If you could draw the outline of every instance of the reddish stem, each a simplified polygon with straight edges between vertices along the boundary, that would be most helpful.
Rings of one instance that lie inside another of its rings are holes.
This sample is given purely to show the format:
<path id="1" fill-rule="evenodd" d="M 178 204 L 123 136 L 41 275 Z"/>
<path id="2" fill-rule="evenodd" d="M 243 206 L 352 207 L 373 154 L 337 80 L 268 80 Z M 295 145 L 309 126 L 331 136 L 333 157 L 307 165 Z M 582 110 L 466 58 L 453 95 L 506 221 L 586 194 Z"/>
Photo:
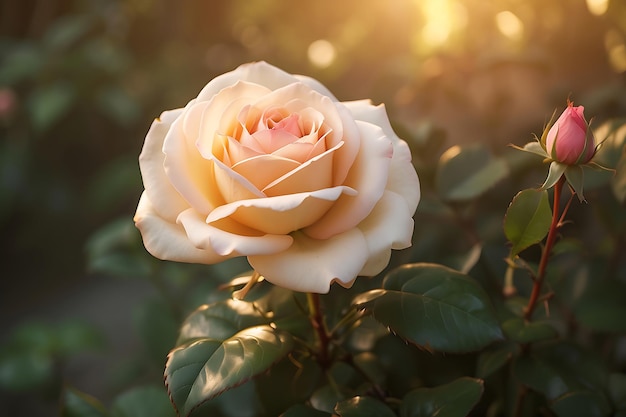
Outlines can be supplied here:
<path id="1" fill-rule="evenodd" d="M 316 293 L 307 293 L 308 302 L 309 304 L 310 316 L 309 318 L 313 328 L 316 332 L 319 344 L 318 362 L 323 369 L 327 368 L 330 362 L 329 351 L 330 337 L 328 333 L 323 319 L 323 315 L 321 309 L 320 295 Z"/>
<path id="2" fill-rule="evenodd" d="M 559 216 L 559 205 L 561 194 L 566 177 L 562 176 L 558 181 L 554 187 L 553 205 L 552 210 L 553 210 L 551 223 L 546 241 L 540 261 L 537 274 L 528 303 L 524 310 L 524 319 L 528 320 L 531 318 L 538 301 L 545 277 L 545 273 L 548 261 L 557 236 L 557 232 L 561 224 L 569 205 L 565 209 L 562 216 Z"/>

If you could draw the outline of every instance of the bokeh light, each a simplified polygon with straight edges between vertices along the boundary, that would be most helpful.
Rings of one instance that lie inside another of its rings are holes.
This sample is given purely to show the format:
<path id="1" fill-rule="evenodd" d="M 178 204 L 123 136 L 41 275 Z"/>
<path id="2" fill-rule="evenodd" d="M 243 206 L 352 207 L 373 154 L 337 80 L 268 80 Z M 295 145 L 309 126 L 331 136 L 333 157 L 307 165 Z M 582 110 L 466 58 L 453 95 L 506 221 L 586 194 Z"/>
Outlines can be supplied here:
<path id="1" fill-rule="evenodd" d="M 308 58 L 311 63 L 317 67 L 322 68 L 326 68 L 330 66 L 335 60 L 337 53 L 335 48 L 332 43 L 328 41 L 323 39 L 319 39 L 311 43 L 308 48 L 307 51 Z"/>

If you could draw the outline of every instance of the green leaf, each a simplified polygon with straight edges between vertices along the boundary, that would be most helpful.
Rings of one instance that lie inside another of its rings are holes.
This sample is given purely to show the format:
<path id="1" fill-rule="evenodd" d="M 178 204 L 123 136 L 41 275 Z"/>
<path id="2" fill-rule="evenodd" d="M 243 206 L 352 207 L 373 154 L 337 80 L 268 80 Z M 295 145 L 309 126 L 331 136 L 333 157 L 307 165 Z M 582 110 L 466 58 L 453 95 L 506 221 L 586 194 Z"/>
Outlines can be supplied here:
<path id="1" fill-rule="evenodd" d="M 62 417 L 105 417 L 108 415 L 103 405 L 93 397 L 74 389 L 69 388 L 64 390 L 60 415 Z"/>
<path id="2" fill-rule="evenodd" d="M 28 101 L 30 114 L 33 125 L 36 131 L 43 132 L 49 128 L 68 112 L 76 97 L 75 89 L 71 84 L 60 81 L 49 86 L 38 89 L 30 96 Z"/>
<path id="3" fill-rule="evenodd" d="M 165 371 L 165 380 L 171 400 L 180 415 L 188 416 L 196 407 L 227 390 L 242 384 L 268 369 L 291 351 L 293 343 L 290 334 L 274 329 L 268 324 L 245 329 L 224 340 L 219 340 L 206 338 L 192 341 L 170 352 Z"/>
<path id="4" fill-rule="evenodd" d="M 518 353 L 519 349 L 518 345 L 513 343 L 504 343 L 484 351 L 480 355 L 477 363 L 476 376 L 483 379 L 488 377 L 499 370 L 512 359 L 514 355 Z"/>
<path id="5" fill-rule="evenodd" d="M 357 302 L 357 307 L 371 311 L 375 319 L 403 338 L 424 348 L 447 352 L 468 352 L 475 351 L 494 341 L 502 338 L 502 333 L 487 295 L 477 283 L 466 275 L 440 265 L 430 264 L 412 264 L 398 268 L 387 275 L 383 282 L 383 293 L 374 289 L 374 294 L 379 295 L 369 301 L 361 304 Z M 367 294 L 362 299 L 368 300 Z"/>
<path id="6" fill-rule="evenodd" d="M 551 323 L 544 321 L 537 321 L 529 322 L 520 317 L 516 317 L 508 320 L 502 324 L 502 328 L 507 338 L 512 341 L 523 344 L 530 343 L 552 339 L 558 336 L 557 330 L 553 326 Z"/>
<path id="7" fill-rule="evenodd" d="M 487 191 L 510 173 L 508 167 L 502 158 L 494 157 L 486 146 L 482 144 L 477 144 L 465 147 L 453 146 L 443 153 L 439 161 L 435 180 L 438 194 L 445 200 L 452 201 L 464 201 L 476 198 Z"/>
<path id="8" fill-rule="evenodd" d="M 603 388 L 608 376 L 601 359 L 585 351 L 575 345 L 562 342 L 544 345 L 541 349 L 536 348 L 526 355 L 516 357 L 513 363 L 513 372 L 520 382 L 541 393 L 549 399 L 554 400 L 570 391 L 591 390 L 599 390 Z"/>
<path id="9" fill-rule="evenodd" d="M 546 190 L 540 191 L 532 189 L 528 189 L 520 192 L 514 197 L 507 210 L 504 221 L 504 231 L 507 238 L 512 244 L 511 251 L 511 256 L 514 257 L 523 250 L 534 244 L 541 242 L 548 233 L 551 222 L 552 215 L 548 199 L 548 194 Z"/>
<path id="10" fill-rule="evenodd" d="M 626 333 L 626 303 L 626 284 L 615 280 L 604 280 L 595 282 L 588 287 L 574 306 L 574 315 L 581 324 L 597 331 L 619 333 Z"/>
<path id="11" fill-rule="evenodd" d="M 548 175 L 546 179 L 540 189 L 542 190 L 546 190 L 553 187 L 565 172 L 568 166 L 559 162 L 553 161 L 550 165 Z"/>
<path id="12" fill-rule="evenodd" d="M 23 41 L 18 44 L 7 53 L 3 54 L 2 65 L 0 65 L 0 85 L 11 86 L 15 85 L 22 81 L 35 77 L 41 70 L 45 63 L 45 57 L 40 49 L 38 44 L 26 41 Z"/>
<path id="13" fill-rule="evenodd" d="M 240 300 L 232 299 L 228 299 L 211 304 L 202 306 L 190 315 L 184 322 L 181 327 L 179 338 L 176 344 L 179 345 L 198 339 L 205 338 L 219 340 L 226 340 L 241 330 L 251 327 L 263 324 L 267 324 L 269 320 L 263 317 L 259 310 L 256 308 L 255 304 Z"/>
<path id="14" fill-rule="evenodd" d="M 325 385 L 315 390 L 310 399 L 310 402 L 313 407 L 318 410 L 329 413 L 333 413 L 336 406 L 339 402 L 346 400 L 352 396 L 348 389 L 344 387 L 335 385 L 333 386 L 329 385 Z"/>
<path id="15" fill-rule="evenodd" d="M 396 415 L 387 405 L 371 397 L 357 396 L 350 399 L 339 402 L 336 406 L 334 412 L 341 417 L 395 417 Z"/>
<path id="16" fill-rule="evenodd" d="M 47 48 L 50 48 L 52 53 L 59 53 L 59 50 L 70 47 L 78 41 L 82 37 L 87 34 L 88 30 L 92 27 L 92 19 L 86 15 L 75 15 L 73 16 L 67 16 L 57 19 L 50 28 L 44 35 L 44 43 Z"/>
<path id="17" fill-rule="evenodd" d="M 584 182 L 584 177 L 583 168 L 577 164 L 573 166 L 568 166 L 564 172 L 566 179 L 568 183 L 574 190 L 580 202 L 586 201 L 585 200 L 583 192 Z"/>
<path id="18" fill-rule="evenodd" d="M 135 310 L 133 319 L 144 348 L 147 358 L 160 368 L 166 355 L 175 345 L 177 335 L 178 323 L 169 305 L 164 301 L 160 299 L 152 299 L 138 305 Z"/>
<path id="19" fill-rule="evenodd" d="M 111 407 L 111 417 L 170 417 L 175 415 L 174 409 L 168 399 L 167 393 L 162 386 L 144 386 L 137 387 L 125 392 L 116 398 Z"/>
<path id="20" fill-rule="evenodd" d="M 590 391 L 578 391 L 565 394 L 556 400 L 551 407 L 554 412 L 560 417 L 607 417 L 612 416 L 612 410 L 607 400 L 602 394 Z"/>
<path id="21" fill-rule="evenodd" d="M 614 405 L 616 409 L 622 411 L 626 412 L 626 374 L 620 373 L 613 373 L 609 375 L 608 386 L 608 390 L 611 401 Z"/>
<path id="22" fill-rule="evenodd" d="M 12 391 L 20 391 L 37 388 L 51 381 L 54 374 L 54 364 L 51 356 L 36 352 L 27 350 L 4 356 L 0 360 L 0 387 Z"/>
<path id="23" fill-rule="evenodd" d="M 117 123 L 121 126 L 129 126 L 138 119 L 141 114 L 140 108 L 137 102 L 133 97 L 129 95 L 127 91 L 120 87 L 114 86 L 108 86 L 108 87 L 99 91 L 96 97 L 96 101 L 103 113 L 107 114 Z"/>
<path id="24" fill-rule="evenodd" d="M 466 417 L 479 401 L 483 393 L 484 388 L 482 380 L 467 377 L 463 377 L 444 385 L 433 388 L 419 388 L 408 393 L 404 398 L 400 408 L 400 417 Z"/>
<path id="25" fill-rule="evenodd" d="M 332 413 L 328 413 L 308 407 L 302 404 L 296 404 L 288 409 L 285 413 L 281 414 L 281 417 L 330 417 Z"/>

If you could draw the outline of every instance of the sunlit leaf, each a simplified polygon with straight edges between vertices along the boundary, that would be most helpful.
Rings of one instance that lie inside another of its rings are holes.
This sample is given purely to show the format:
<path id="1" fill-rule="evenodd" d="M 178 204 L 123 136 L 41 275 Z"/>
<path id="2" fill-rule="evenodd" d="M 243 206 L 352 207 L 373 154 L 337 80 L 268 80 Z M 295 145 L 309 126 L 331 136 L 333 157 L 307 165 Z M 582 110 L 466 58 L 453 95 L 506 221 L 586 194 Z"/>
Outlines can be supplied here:
<path id="1" fill-rule="evenodd" d="M 223 341 L 205 338 L 192 341 L 170 352 L 165 371 L 165 380 L 171 400 L 180 415 L 188 416 L 196 407 L 227 390 L 242 384 L 268 369 L 291 351 L 293 343 L 290 334 L 274 329 L 268 324 L 245 329 Z"/>
<path id="2" fill-rule="evenodd" d="M 541 242 L 548 232 L 550 227 L 552 214 L 548 200 L 548 195 L 547 191 L 539 191 L 532 189 L 528 189 L 520 192 L 514 197 L 507 210 L 504 222 L 504 231 L 507 238 L 512 244 L 511 251 L 511 256 L 514 256 L 523 250 L 534 244 Z"/>
<path id="3" fill-rule="evenodd" d="M 177 345 L 186 343 L 195 339 L 206 338 L 218 340 L 225 340 L 242 330 L 246 328 L 268 323 L 268 321 L 253 304 L 245 301 L 232 299 L 222 301 L 200 307 L 185 320 L 181 327 Z"/>
<path id="4" fill-rule="evenodd" d="M 371 397 L 358 396 L 350 399 L 339 402 L 336 406 L 334 411 L 338 416 L 345 417 L 393 417 L 397 415 L 385 404 Z"/>
<path id="5" fill-rule="evenodd" d="M 403 338 L 424 348 L 447 352 L 467 352 L 477 350 L 494 341 L 502 338 L 502 333 L 487 295 L 477 283 L 466 275 L 440 265 L 430 264 L 412 264 L 398 268 L 386 276 L 383 285 L 384 294 L 380 294 L 380 290 L 374 290 L 377 297 L 356 306 L 371 311 L 375 319 Z"/>
<path id="6" fill-rule="evenodd" d="M 171 404 L 168 399 L 167 392 L 163 386 L 140 386 L 125 392 L 116 398 L 111 407 L 111 417 L 167 417 L 174 416 L 175 412 Z"/>
<path id="7" fill-rule="evenodd" d="M 438 194 L 445 200 L 452 201 L 463 201 L 475 198 L 487 191 L 508 175 L 509 170 L 503 158 L 494 157 L 486 146 L 482 144 L 478 144 L 464 147 L 454 146 L 443 153 L 439 161 L 436 176 L 436 185 Z"/>
<path id="8" fill-rule="evenodd" d="M 479 401 L 482 396 L 484 388 L 482 380 L 465 377 L 434 388 L 419 388 L 408 393 L 403 400 L 400 409 L 400 417 L 466 417 Z"/>

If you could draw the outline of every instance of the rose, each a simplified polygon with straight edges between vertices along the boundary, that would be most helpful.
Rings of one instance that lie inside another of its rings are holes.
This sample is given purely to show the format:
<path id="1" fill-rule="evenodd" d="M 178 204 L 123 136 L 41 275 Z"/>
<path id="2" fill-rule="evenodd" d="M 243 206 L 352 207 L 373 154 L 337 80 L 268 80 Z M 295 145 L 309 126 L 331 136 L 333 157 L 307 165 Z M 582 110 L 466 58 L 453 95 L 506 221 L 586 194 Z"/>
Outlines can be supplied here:
<path id="1" fill-rule="evenodd" d="M 138 204 L 135 221 L 148 251 L 157 258 L 183 262 L 211 264 L 233 257 L 246 256 L 252 267 L 268 281 L 293 290 L 327 293 L 333 281 L 349 287 L 358 275 L 374 276 L 388 264 L 391 250 L 410 247 L 413 228 L 412 216 L 420 198 L 419 180 L 412 165 L 409 148 L 392 130 L 383 106 L 374 106 L 368 101 L 339 102 L 321 83 L 309 77 L 291 75 L 263 62 L 244 65 L 209 82 L 195 99 L 184 108 L 165 112 L 155 120 L 147 134 L 139 161 L 145 189 Z"/>
<path id="2" fill-rule="evenodd" d="M 546 140 L 546 150 L 552 159 L 558 162 L 570 165 L 584 164 L 590 161 L 596 152 L 595 141 L 592 131 L 589 126 L 584 117 L 584 107 L 580 106 L 574 107 L 572 102 L 569 102 L 567 107 L 547 133 Z"/>

